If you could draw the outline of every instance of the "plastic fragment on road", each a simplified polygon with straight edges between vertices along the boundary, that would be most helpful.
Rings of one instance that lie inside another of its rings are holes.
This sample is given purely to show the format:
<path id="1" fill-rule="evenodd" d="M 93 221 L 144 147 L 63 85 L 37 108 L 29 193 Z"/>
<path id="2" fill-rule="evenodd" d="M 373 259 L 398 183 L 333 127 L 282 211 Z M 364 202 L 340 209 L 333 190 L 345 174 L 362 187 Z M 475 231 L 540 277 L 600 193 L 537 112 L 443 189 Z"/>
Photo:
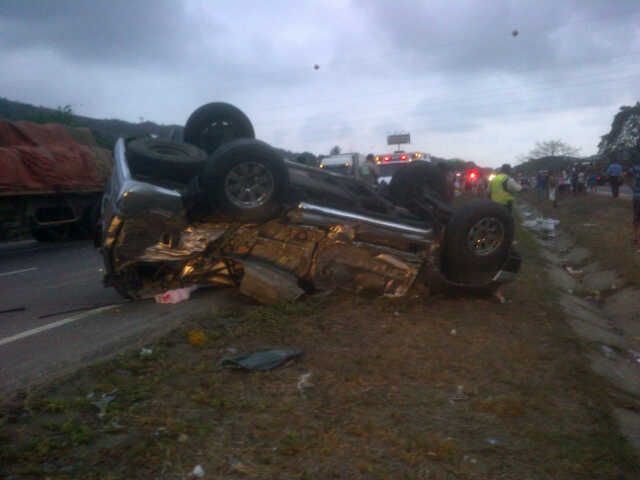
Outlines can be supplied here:
<path id="1" fill-rule="evenodd" d="M 581 275 L 584 273 L 583 270 L 579 269 L 575 269 L 571 266 L 569 265 L 565 265 L 565 269 L 570 275 L 577 276 Z"/>
<path id="2" fill-rule="evenodd" d="M 187 336 L 189 344 L 193 346 L 200 347 L 204 345 L 207 341 L 207 337 L 205 332 L 201 329 L 195 329 L 188 332 Z"/>
<path id="3" fill-rule="evenodd" d="M 504 304 L 508 301 L 507 300 L 502 289 L 503 288 L 498 288 L 494 293 L 494 297 L 498 300 L 500 304 Z"/>
<path id="4" fill-rule="evenodd" d="M 112 392 L 107 393 L 103 393 L 101 397 L 97 400 L 91 403 L 98 409 L 98 417 L 102 418 L 106 415 L 109 404 L 116 398 L 115 394 L 117 390 L 113 390 Z M 88 398 L 93 398 L 93 393 L 92 396 Z"/>
<path id="5" fill-rule="evenodd" d="M 308 372 L 301 375 L 300 376 L 297 383 L 297 388 L 300 393 L 303 393 L 305 389 L 311 388 L 314 385 L 308 381 L 311 378 L 312 374 L 311 372 Z"/>
<path id="6" fill-rule="evenodd" d="M 229 463 L 230 463 L 230 467 L 231 471 L 247 476 L 255 476 L 256 474 L 255 468 L 236 459 L 231 459 Z"/>
<path id="7" fill-rule="evenodd" d="M 282 349 L 273 349 L 258 351 L 250 353 L 238 355 L 233 357 L 226 357 L 221 360 L 221 366 L 248 370 L 267 371 L 274 369 L 294 359 L 299 357 L 304 353 L 302 350 L 291 348 L 284 348 Z"/>
<path id="8" fill-rule="evenodd" d="M 203 478 L 205 474 L 205 472 L 202 466 L 200 465 L 196 465 L 192 471 L 191 473 L 191 477 L 194 478 Z"/>
<path id="9" fill-rule="evenodd" d="M 456 402 L 468 400 L 468 396 L 464 393 L 464 389 L 463 385 L 458 385 L 455 394 L 451 396 L 449 400 L 452 404 Z"/>
<path id="10" fill-rule="evenodd" d="M 167 291 L 161 294 L 154 295 L 155 302 L 161 304 L 176 304 L 188 300 L 193 292 L 198 289 L 198 286 L 191 286 L 189 287 L 181 288 Z"/>
<path id="11" fill-rule="evenodd" d="M 533 220 L 527 220 L 521 223 L 524 227 L 542 233 L 549 233 L 554 232 L 556 227 L 560 222 L 560 221 L 556 219 L 539 217 Z"/>
<path id="12" fill-rule="evenodd" d="M 139 355 L 142 358 L 150 357 L 153 353 L 153 349 L 151 348 L 144 347 L 140 350 Z"/>

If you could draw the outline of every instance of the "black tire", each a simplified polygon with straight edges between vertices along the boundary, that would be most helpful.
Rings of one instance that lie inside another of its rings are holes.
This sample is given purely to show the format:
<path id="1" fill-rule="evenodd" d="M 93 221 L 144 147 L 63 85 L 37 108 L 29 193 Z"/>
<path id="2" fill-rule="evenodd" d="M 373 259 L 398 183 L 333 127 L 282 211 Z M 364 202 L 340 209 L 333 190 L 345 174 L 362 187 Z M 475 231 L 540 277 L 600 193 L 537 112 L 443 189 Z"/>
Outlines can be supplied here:
<path id="1" fill-rule="evenodd" d="M 137 300 L 141 298 L 138 287 L 142 284 L 134 267 L 129 267 L 124 272 L 120 272 L 112 281 L 112 286 L 121 297 L 130 300 Z"/>
<path id="2" fill-rule="evenodd" d="M 207 161 L 199 183 L 210 211 L 222 213 L 238 220 L 253 221 L 263 221 L 273 218 L 279 214 L 286 196 L 289 181 L 287 169 L 281 156 L 269 145 L 258 140 L 248 139 L 240 139 L 228 143 L 219 148 Z M 243 181 L 248 181 L 247 188 L 250 192 L 243 191 Z"/>
<path id="3" fill-rule="evenodd" d="M 86 207 L 79 221 L 73 224 L 70 233 L 72 239 L 77 240 L 93 239 L 99 226 L 100 210 L 101 197 L 96 199 L 93 203 Z"/>
<path id="4" fill-rule="evenodd" d="M 418 161 L 409 164 L 399 169 L 393 176 L 389 185 L 389 195 L 392 201 L 400 206 L 408 207 L 412 201 L 423 196 L 425 191 L 436 197 L 440 201 L 447 203 L 452 201 L 453 195 L 445 174 L 441 168 L 435 165 L 426 162 Z"/>
<path id="5" fill-rule="evenodd" d="M 109 285 L 114 288 L 119 295 L 125 299 L 134 300 L 141 298 L 138 292 L 142 284 L 139 274 L 135 267 L 131 266 L 125 268 L 124 270 L 114 274 L 113 269 L 113 264 L 111 256 L 112 252 L 103 248 L 101 253 L 105 270 L 109 279 Z"/>
<path id="6" fill-rule="evenodd" d="M 492 279 L 507 259 L 514 235 L 514 223 L 513 218 L 506 208 L 496 203 L 486 200 L 478 200 L 463 206 L 454 211 L 453 215 L 446 227 L 443 249 L 443 272 L 448 279 L 454 282 L 472 285 L 486 284 Z M 474 244 L 473 238 L 479 238 Z"/>
<path id="7" fill-rule="evenodd" d="M 195 146 L 164 140 L 149 138 L 138 138 L 127 143 L 127 159 L 131 170 L 134 176 L 144 176 L 159 180 L 171 181 L 186 183 L 200 172 L 207 158 L 206 153 Z"/>
<path id="8" fill-rule="evenodd" d="M 201 106 L 191 114 L 186 123 L 183 133 L 184 141 L 200 148 L 210 154 L 222 145 L 230 141 L 242 138 L 255 138 L 254 129 L 249 119 L 241 110 L 234 106 L 223 102 L 215 102 Z"/>

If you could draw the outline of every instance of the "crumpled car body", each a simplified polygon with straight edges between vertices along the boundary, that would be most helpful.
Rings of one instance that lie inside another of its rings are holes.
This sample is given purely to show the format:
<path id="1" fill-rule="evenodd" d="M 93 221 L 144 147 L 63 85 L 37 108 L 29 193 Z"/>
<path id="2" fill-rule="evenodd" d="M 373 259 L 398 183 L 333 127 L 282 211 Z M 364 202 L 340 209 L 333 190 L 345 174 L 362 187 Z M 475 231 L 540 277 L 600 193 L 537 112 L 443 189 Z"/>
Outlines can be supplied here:
<path id="1" fill-rule="evenodd" d="M 180 185 L 142 180 L 132 173 L 127 158 L 127 141 L 119 139 L 114 150 L 114 169 L 104 195 L 102 209 L 102 251 L 105 261 L 105 284 L 130 297 L 145 298 L 166 290 L 192 285 L 214 285 L 238 287 L 241 292 L 267 304 L 294 300 L 305 292 L 322 290 L 343 289 L 395 297 L 404 296 L 418 278 L 435 278 L 447 282 L 440 272 L 440 253 L 442 238 L 442 227 L 395 205 L 370 187 L 350 177 L 294 163 L 287 162 L 290 187 L 286 203 L 277 217 L 261 222 L 240 221 L 228 216 L 214 214 L 195 216 L 189 210 L 189 194 Z M 519 259 L 514 252 L 501 269 L 479 287 L 494 287 L 512 279 L 519 267 Z"/>

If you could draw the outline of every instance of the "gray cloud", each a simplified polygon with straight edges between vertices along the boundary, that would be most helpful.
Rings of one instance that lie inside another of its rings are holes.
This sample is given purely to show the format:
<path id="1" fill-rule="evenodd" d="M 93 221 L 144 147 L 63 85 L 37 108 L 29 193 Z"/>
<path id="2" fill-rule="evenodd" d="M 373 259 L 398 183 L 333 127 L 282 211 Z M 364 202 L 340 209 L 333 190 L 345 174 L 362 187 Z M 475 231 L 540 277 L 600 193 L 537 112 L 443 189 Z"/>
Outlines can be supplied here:
<path id="1" fill-rule="evenodd" d="M 579 143 L 585 153 L 595 146 L 621 102 L 635 101 L 640 77 L 640 4 L 635 0 L 517 0 L 441 0 L 419 1 L 320 0 L 298 1 L 206 0 L 0 0 L 0 96 L 50 106 L 72 104 L 79 114 L 136 120 L 140 117 L 167 123 L 181 123 L 197 105 L 217 99 L 237 104 L 252 118 L 259 136 L 287 149 L 325 151 L 334 144 L 365 151 L 386 150 L 385 137 L 392 130 L 411 130 L 415 147 L 446 156 L 474 155 L 476 161 L 498 161 L 511 150 L 527 151 L 544 133 Z M 500 136 L 500 144 L 482 140 L 491 134 Z M 589 129 L 574 128 L 587 122 Z"/>
<path id="2" fill-rule="evenodd" d="M 171 0 L 128 1 L 124 0 L 97 1 L 79 0 L 33 1 L 29 0 L 4 0 L 0 5 L 0 20 L 3 30 L 2 38 L 6 48 L 19 50 L 44 49 L 56 52 L 77 62 L 96 63 L 130 63 L 167 62 L 179 60 L 184 54 L 184 40 L 190 38 L 197 41 L 200 33 L 194 22 L 188 18 L 182 4 Z M 212 27 L 211 32 L 217 31 Z"/>
<path id="3" fill-rule="evenodd" d="M 608 63 L 608 58 L 621 54 L 633 40 L 628 34 L 638 25 L 640 7 L 635 0 L 586 0 L 518 2 L 504 1 L 481 2 L 470 0 L 455 2 L 436 0 L 419 4 L 410 0 L 368 2 L 361 0 L 360 4 L 373 24 L 373 31 L 391 41 L 397 58 L 421 73 L 433 68 L 456 74 L 507 72 L 525 75 L 547 68 L 565 67 L 569 69 L 581 64 Z M 518 36 L 511 35 L 514 30 L 518 31 Z"/>

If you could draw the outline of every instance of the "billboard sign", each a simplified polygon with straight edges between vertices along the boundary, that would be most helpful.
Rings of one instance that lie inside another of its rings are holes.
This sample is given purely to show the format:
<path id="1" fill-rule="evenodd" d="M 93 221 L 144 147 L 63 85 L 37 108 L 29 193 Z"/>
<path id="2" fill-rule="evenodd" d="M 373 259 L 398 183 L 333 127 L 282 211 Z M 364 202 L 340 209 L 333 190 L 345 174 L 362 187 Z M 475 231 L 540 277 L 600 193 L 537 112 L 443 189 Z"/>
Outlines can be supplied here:
<path id="1" fill-rule="evenodd" d="M 388 135 L 387 139 L 387 143 L 388 145 L 392 145 L 409 144 L 410 142 L 410 134 L 408 133 L 404 133 L 402 134 L 398 134 Z"/>

